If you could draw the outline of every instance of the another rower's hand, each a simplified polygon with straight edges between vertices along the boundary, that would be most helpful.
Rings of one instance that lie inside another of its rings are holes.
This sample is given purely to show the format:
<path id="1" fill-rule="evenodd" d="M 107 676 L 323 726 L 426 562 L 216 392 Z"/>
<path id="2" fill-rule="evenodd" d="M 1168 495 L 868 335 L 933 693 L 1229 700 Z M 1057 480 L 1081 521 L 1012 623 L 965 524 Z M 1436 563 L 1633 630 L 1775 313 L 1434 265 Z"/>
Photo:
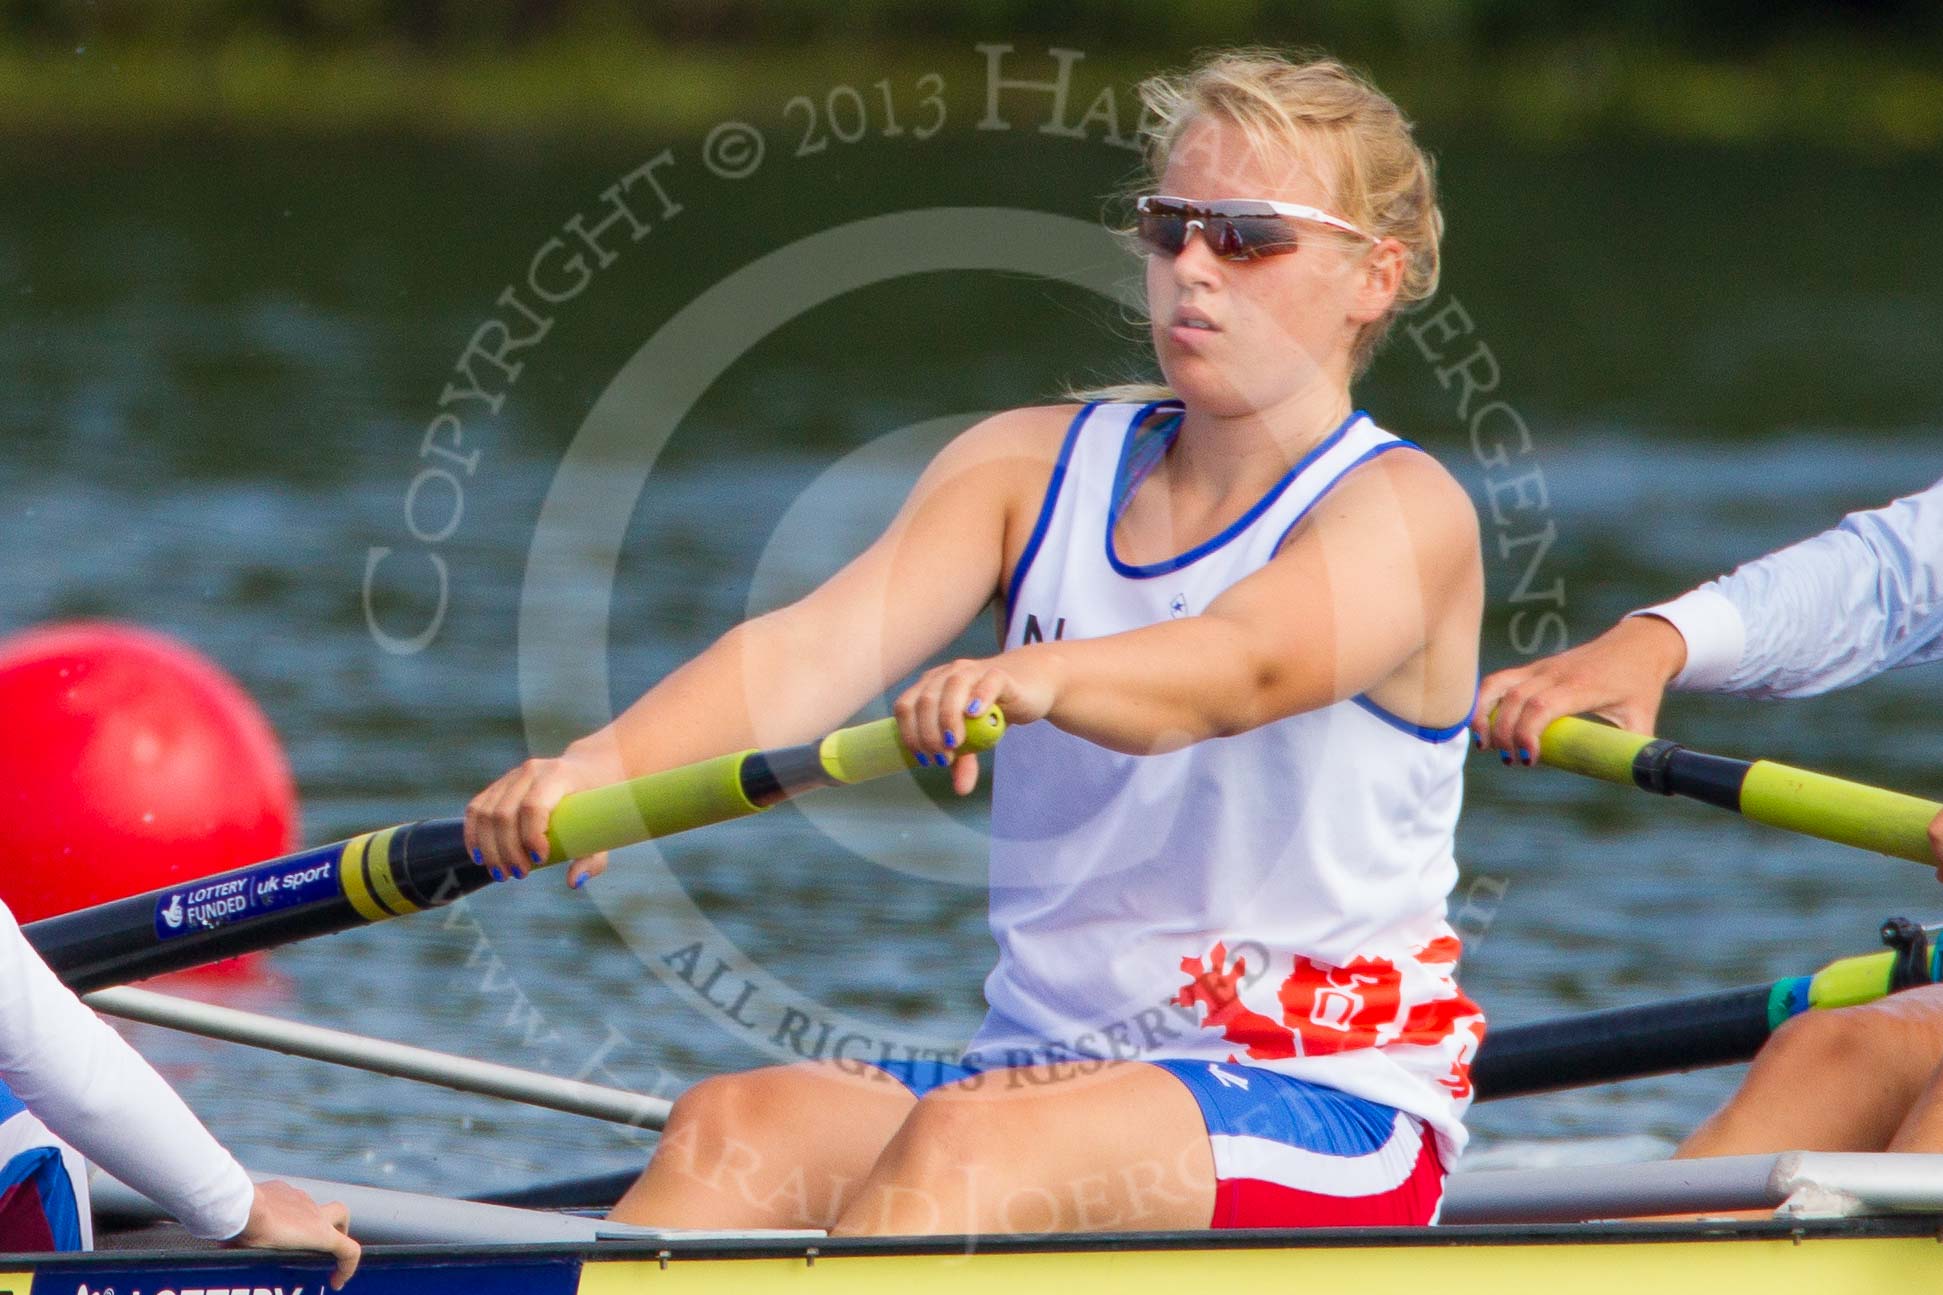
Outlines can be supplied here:
<path id="1" fill-rule="evenodd" d="M 1051 710 L 1057 689 L 1050 658 L 1025 648 L 990 658 L 957 660 L 927 671 L 896 700 L 893 708 L 903 742 L 919 757 L 920 764 L 952 762 L 952 787 L 959 796 L 969 794 L 976 785 L 979 766 L 976 754 L 955 754 L 966 733 L 966 721 L 996 705 L 1002 708 L 1008 726 L 1036 722 Z"/>
<path id="2" fill-rule="evenodd" d="M 480 792 L 468 805 L 463 829 L 468 852 L 498 880 L 520 879 L 546 858 L 549 848 L 546 828 L 556 804 L 568 794 L 614 783 L 625 776 L 617 754 L 597 736 L 572 745 L 560 757 L 528 759 Z M 573 862 L 567 873 L 568 884 L 576 888 L 605 870 L 608 857 L 603 853 Z"/>
<path id="3" fill-rule="evenodd" d="M 348 1233 L 348 1211 L 342 1203 L 333 1202 L 321 1205 L 301 1190 L 279 1180 L 256 1183 L 254 1200 L 244 1230 L 226 1244 L 239 1247 L 317 1251 L 331 1254 L 337 1262 L 329 1284 L 335 1289 L 342 1289 L 358 1267 L 362 1247 Z"/>
<path id="4" fill-rule="evenodd" d="M 1595 640 L 1531 664 L 1493 673 L 1482 682 L 1472 728 L 1479 746 L 1498 749 L 1529 767 L 1540 755 L 1540 735 L 1551 721 L 1565 715 L 1593 713 L 1633 733 L 1652 734 L 1666 686 L 1685 664 L 1686 643 L 1674 625 L 1652 614 L 1626 618 Z"/>

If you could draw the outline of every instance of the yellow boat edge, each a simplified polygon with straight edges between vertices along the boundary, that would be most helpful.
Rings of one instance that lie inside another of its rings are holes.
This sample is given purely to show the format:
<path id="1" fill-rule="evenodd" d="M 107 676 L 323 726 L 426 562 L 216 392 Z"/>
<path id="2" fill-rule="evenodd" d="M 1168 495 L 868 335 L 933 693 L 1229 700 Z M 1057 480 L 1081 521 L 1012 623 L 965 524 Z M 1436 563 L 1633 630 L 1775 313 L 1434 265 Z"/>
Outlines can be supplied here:
<path id="1" fill-rule="evenodd" d="M 1569 1290 L 1575 1295 L 1714 1295 L 1758 1289 L 1766 1295 L 1874 1293 L 1943 1271 L 1938 1216 L 1906 1216 L 1849 1220 L 1440 1227 L 1381 1231 L 1187 1233 L 1115 1236 L 853 1240 L 605 1242 L 595 1246 L 370 1246 L 353 1287 L 374 1295 L 409 1292 L 413 1295 L 609 1295 L 663 1289 L 761 1294 L 810 1288 L 874 1295 L 1025 1295 L 1099 1289 L 1134 1295 L 1171 1295 L 1217 1287 L 1368 1292 L 1372 1295 L 1496 1295 L 1533 1290 Z M 0 1295 L 213 1295 L 237 1291 L 321 1295 L 324 1264 L 266 1252 L 108 1252 L 85 1255 L 0 1257 Z"/>

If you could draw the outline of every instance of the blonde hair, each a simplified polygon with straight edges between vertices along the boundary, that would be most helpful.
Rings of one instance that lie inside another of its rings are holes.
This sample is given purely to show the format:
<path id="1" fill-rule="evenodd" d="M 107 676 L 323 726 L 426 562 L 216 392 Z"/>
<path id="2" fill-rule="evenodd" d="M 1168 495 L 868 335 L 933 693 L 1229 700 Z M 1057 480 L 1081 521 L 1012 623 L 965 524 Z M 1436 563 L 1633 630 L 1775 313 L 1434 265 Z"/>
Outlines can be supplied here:
<path id="1" fill-rule="evenodd" d="M 1383 317 L 1361 327 L 1351 350 L 1352 377 L 1365 373 L 1399 313 L 1437 291 L 1444 220 L 1437 202 L 1434 163 L 1415 140 L 1411 125 L 1394 102 L 1364 77 L 1333 58 L 1314 56 L 1295 60 L 1269 49 L 1242 49 L 1208 54 L 1186 73 L 1155 75 L 1139 85 L 1146 170 L 1139 182 L 1142 192 L 1157 184 L 1187 128 L 1200 116 L 1217 117 L 1239 128 L 1258 156 L 1276 156 L 1298 147 L 1324 159 L 1337 192 L 1331 195 L 1335 213 L 1379 238 L 1395 238 L 1404 247 L 1404 272 L 1394 304 Z M 1172 395 L 1165 387 L 1137 382 L 1071 394 L 1082 399 L 1154 400 Z"/>

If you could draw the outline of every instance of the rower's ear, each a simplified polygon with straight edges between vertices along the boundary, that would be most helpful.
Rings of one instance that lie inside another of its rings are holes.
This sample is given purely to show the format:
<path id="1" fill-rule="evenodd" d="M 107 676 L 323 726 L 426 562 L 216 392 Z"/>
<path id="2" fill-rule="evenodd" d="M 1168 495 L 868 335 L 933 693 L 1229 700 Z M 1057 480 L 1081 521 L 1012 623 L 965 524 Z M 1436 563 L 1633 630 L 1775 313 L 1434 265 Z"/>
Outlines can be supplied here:
<path id="1" fill-rule="evenodd" d="M 1352 321 L 1358 324 L 1366 324 L 1384 318 L 1390 311 L 1402 286 L 1407 262 L 1407 251 L 1399 240 L 1385 237 L 1361 257 L 1360 278 L 1355 300 L 1350 313 Z"/>

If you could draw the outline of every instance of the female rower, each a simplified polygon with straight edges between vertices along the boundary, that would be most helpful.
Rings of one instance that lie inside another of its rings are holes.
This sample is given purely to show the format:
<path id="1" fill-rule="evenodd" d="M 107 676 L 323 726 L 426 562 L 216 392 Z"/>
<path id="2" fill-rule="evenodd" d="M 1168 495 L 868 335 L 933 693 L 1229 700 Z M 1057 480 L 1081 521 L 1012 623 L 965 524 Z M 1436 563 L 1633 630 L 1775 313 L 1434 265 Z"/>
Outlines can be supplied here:
<path id="1" fill-rule="evenodd" d="M 529 760 L 483 791 L 468 808 L 467 837 L 489 868 L 520 875 L 544 848 L 547 814 L 564 793 L 759 742 L 802 741 L 841 721 L 949 644 L 997 596 L 1006 621 L 999 654 L 927 668 L 894 704 L 905 741 L 969 793 L 978 760 L 953 753 L 969 717 L 997 704 L 1017 728 L 996 753 L 990 907 L 1000 960 L 985 984 L 990 1014 L 960 1064 L 802 1064 L 704 1080 L 681 1097 L 653 1161 L 613 1217 L 671 1227 L 829 1227 L 846 1234 L 1431 1222 L 1456 1151 L 1482 1017 L 1453 981 L 1459 945 L 1444 919 L 1483 599 L 1477 522 L 1464 491 L 1429 457 L 1353 410 L 1349 391 L 1401 307 L 1434 291 L 1441 226 L 1430 165 L 1393 102 L 1339 64 L 1252 53 L 1215 56 L 1185 76 L 1146 83 L 1153 188 L 1137 205 L 1153 343 L 1168 389 L 1003 413 L 970 429 L 937 456 L 884 537 L 802 602 L 739 626 L 559 759 Z M 860 633 L 879 635 L 880 658 L 854 650 Z M 605 864 L 576 863 L 574 885 Z"/>

